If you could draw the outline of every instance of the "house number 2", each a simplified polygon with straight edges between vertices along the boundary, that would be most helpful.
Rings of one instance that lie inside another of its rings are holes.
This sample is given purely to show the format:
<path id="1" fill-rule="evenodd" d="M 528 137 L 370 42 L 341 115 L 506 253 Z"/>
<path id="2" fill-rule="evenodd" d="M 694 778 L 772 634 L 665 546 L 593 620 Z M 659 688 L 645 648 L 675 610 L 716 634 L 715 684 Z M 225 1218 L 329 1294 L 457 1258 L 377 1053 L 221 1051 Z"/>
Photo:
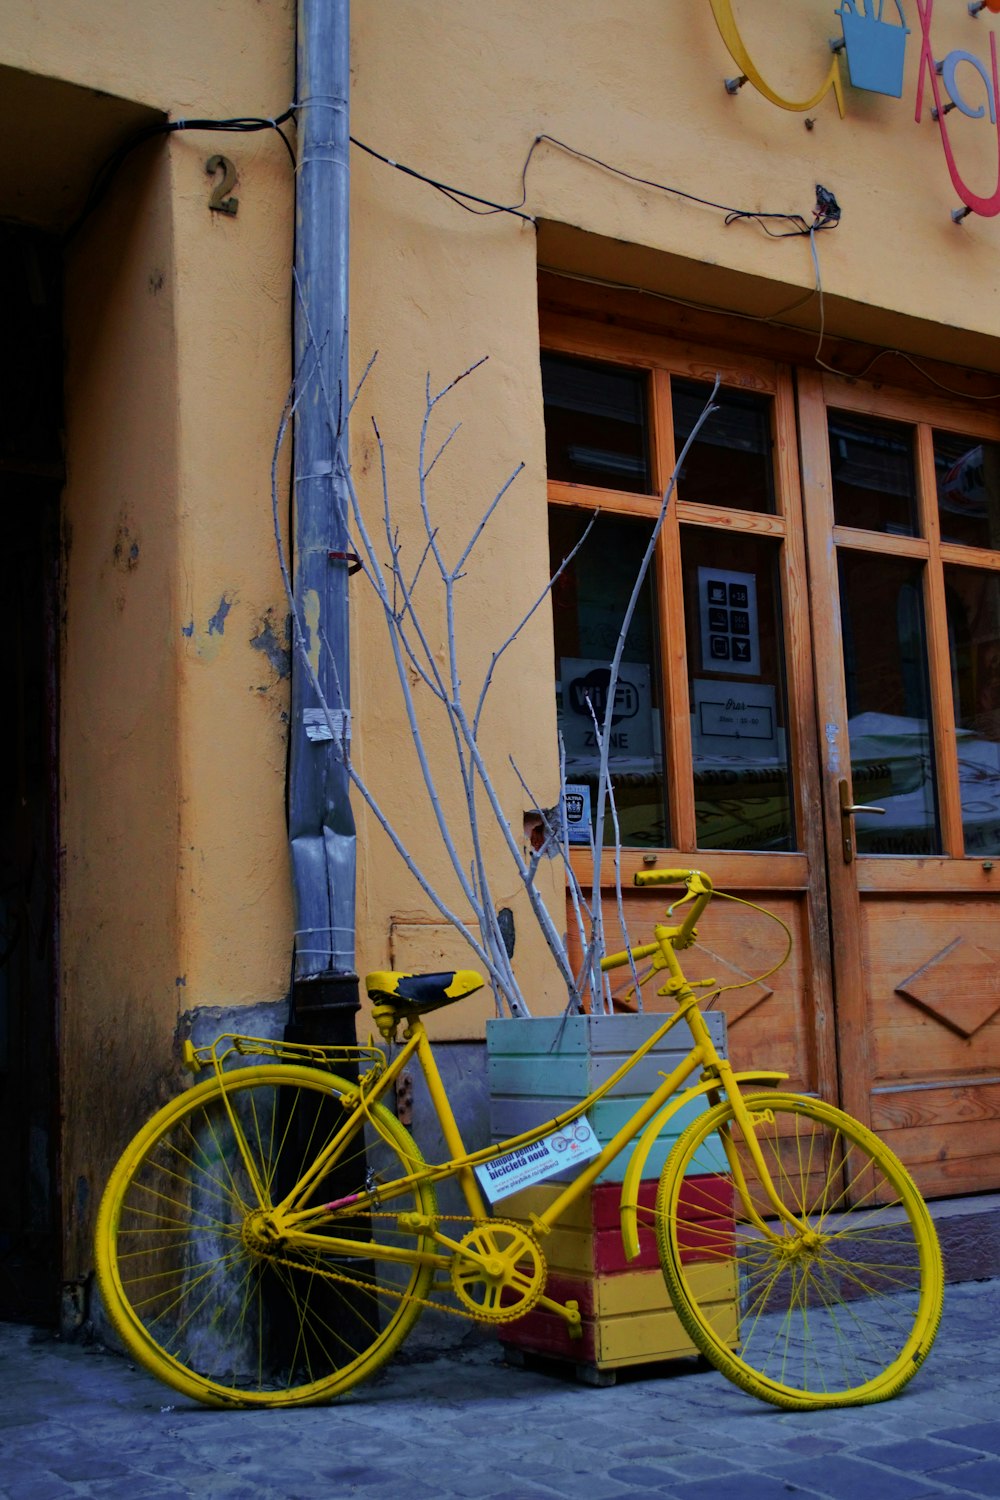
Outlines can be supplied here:
<path id="1" fill-rule="evenodd" d="M 222 175 L 221 180 L 214 186 L 209 202 L 210 210 L 233 216 L 237 215 L 239 202 L 236 197 L 227 196 L 236 183 L 236 169 L 231 160 L 223 155 L 215 154 L 206 161 L 206 173 L 213 176 L 221 171 Z"/>

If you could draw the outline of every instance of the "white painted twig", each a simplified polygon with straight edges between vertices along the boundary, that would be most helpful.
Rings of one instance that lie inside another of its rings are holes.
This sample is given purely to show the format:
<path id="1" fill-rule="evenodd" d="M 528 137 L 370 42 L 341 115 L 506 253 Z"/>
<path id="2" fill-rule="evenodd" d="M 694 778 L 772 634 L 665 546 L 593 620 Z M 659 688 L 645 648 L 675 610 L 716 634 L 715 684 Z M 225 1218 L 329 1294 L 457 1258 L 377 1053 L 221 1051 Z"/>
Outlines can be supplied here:
<path id="1" fill-rule="evenodd" d="M 676 484 L 677 478 L 689 451 L 704 424 L 717 408 L 712 404 L 720 383 L 720 376 L 716 375 L 711 394 L 685 442 L 668 481 L 652 531 L 637 574 L 621 626 L 611 664 L 605 708 L 599 741 L 600 755 L 595 822 L 598 837 L 595 845 L 592 900 L 596 927 L 602 944 L 603 938 L 600 899 L 600 863 L 603 841 L 604 810 L 609 782 L 609 761 L 610 739 L 616 692 L 627 636 Z"/>

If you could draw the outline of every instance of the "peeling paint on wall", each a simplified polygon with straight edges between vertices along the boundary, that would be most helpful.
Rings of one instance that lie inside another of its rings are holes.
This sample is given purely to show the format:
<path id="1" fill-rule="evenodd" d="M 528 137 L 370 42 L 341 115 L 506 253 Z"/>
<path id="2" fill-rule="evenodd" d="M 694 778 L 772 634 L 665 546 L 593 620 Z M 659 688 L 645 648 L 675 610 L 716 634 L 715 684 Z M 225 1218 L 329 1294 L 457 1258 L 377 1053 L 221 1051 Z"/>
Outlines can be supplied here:
<path id="1" fill-rule="evenodd" d="M 208 635 L 224 634 L 225 621 L 232 606 L 232 599 L 224 594 L 220 599 L 218 609 L 210 618 L 208 624 Z"/>
<path id="2" fill-rule="evenodd" d="M 315 672 L 319 674 L 319 662 L 320 640 L 319 634 L 320 600 L 318 593 L 314 590 L 306 590 L 302 601 L 303 633 L 310 662 Z"/>
<path id="3" fill-rule="evenodd" d="M 119 522 L 113 547 L 113 564 L 119 571 L 128 572 L 133 571 L 138 564 L 140 553 L 139 539 L 134 533 L 128 517 L 123 516 Z"/>
<path id="4" fill-rule="evenodd" d="M 193 636 L 194 630 L 194 622 L 193 618 L 188 624 L 181 627 L 181 634 L 189 638 Z"/>
<path id="5" fill-rule="evenodd" d="M 278 677 L 284 679 L 290 677 L 291 665 L 291 651 L 288 643 L 289 633 L 287 619 L 283 627 L 283 639 L 274 629 L 274 611 L 269 609 L 262 618 L 258 633 L 249 639 L 252 648 L 264 654 Z"/>

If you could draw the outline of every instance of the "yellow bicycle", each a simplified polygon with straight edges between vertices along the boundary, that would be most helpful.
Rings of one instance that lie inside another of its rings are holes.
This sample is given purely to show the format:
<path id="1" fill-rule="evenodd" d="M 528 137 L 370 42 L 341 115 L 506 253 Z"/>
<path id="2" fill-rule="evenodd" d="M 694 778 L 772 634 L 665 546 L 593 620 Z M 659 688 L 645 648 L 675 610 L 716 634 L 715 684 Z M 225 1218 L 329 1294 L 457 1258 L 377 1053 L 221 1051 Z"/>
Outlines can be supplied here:
<path id="1" fill-rule="evenodd" d="M 442 975 L 369 974 L 366 983 L 383 1046 L 325 1049 L 230 1035 L 187 1056 L 191 1067 L 211 1074 L 159 1111 L 128 1146 L 110 1178 L 99 1212 L 96 1241 L 98 1283 L 110 1318 L 135 1359 L 181 1393 L 215 1406 L 286 1406 L 329 1400 L 375 1372 L 390 1358 L 427 1305 L 486 1322 L 508 1322 L 539 1306 L 580 1329 L 579 1305 L 546 1297 L 545 1237 L 618 1154 L 632 1148 L 620 1195 L 625 1255 L 636 1258 L 640 1215 L 652 1213 L 663 1276 L 680 1320 L 697 1348 L 728 1378 L 760 1398 L 789 1409 L 852 1405 L 888 1399 L 913 1376 L 932 1346 L 942 1311 L 943 1265 L 932 1218 L 904 1166 L 867 1128 L 826 1103 L 776 1089 L 786 1075 L 737 1072 L 719 1055 L 678 959 L 714 891 L 707 876 L 695 870 L 640 871 L 637 884 L 684 884 L 685 920 L 656 925 L 654 941 L 633 950 L 631 962 L 652 961 L 676 1007 L 623 1065 L 587 1097 L 543 1125 L 477 1152 L 466 1151 L 421 1018 L 425 1012 L 462 999 L 483 984 L 471 970 Z M 487 1205 L 476 1168 L 495 1175 L 577 1121 L 683 1021 L 694 1045 L 612 1138 L 528 1224 L 495 1217 Z M 414 1059 L 421 1065 L 451 1158 L 430 1165 L 385 1103 Z M 639 1206 L 642 1171 L 667 1118 L 692 1103 L 698 1111 L 667 1157 L 652 1210 Z M 449 1178 L 460 1184 L 468 1216 L 439 1215 L 434 1185 Z M 706 1264 L 725 1269 L 732 1295 L 722 1302 L 704 1296 Z M 602 960 L 606 970 L 631 963 L 624 952 Z M 697 1245 L 690 1242 L 692 1208 L 698 1221 Z"/>

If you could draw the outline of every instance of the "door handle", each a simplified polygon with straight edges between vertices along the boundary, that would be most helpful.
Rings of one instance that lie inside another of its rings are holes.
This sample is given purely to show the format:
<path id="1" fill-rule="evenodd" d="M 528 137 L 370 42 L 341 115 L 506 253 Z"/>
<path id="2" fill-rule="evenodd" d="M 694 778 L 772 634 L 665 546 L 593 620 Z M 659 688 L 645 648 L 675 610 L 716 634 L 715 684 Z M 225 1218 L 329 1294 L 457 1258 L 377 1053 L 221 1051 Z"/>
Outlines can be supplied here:
<path id="1" fill-rule="evenodd" d="M 850 791 L 846 778 L 839 781 L 839 796 L 843 838 L 843 857 L 846 864 L 854 860 L 854 842 L 852 828 L 848 820 L 858 813 L 870 813 L 884 815 L 887 810 L 883 807 L 861 804 L 855 804 L 850 801 Z"/>

